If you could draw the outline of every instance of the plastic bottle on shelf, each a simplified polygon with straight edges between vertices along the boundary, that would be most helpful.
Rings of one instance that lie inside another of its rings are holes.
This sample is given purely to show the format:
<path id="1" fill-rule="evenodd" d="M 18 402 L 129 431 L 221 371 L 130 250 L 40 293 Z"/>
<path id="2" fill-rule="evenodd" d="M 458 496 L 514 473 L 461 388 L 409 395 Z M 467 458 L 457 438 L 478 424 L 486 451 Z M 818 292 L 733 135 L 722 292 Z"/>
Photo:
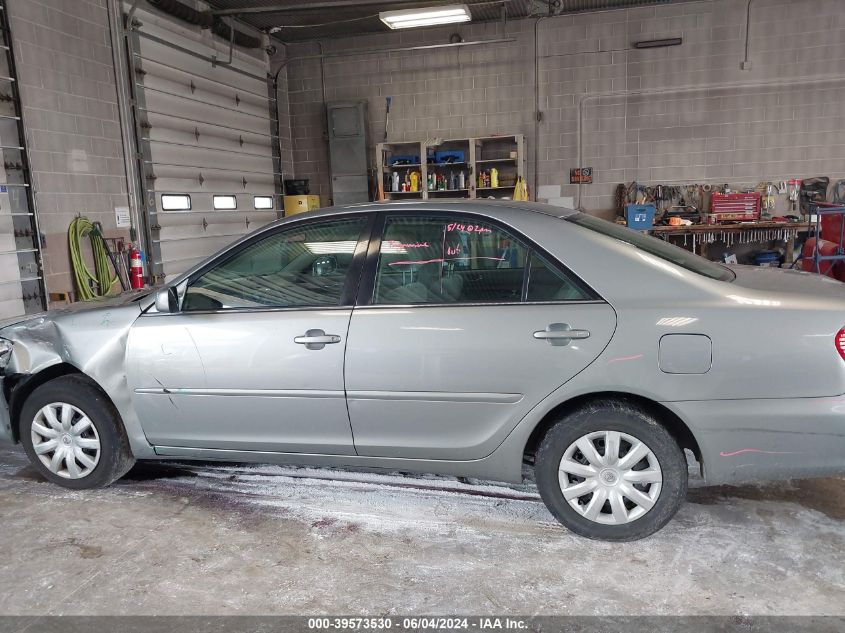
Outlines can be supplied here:
<path id="1" fill-rule="evenodd" d="M 490 170 L 490 187 L 495 188 L 499 186 L 498 177 L 498 171 L 495 167 Z"/>
<path id="2" fill-rule="evenodd" d="M 419 191 L 419 183 L 420 177 L 419 172 L 413 171 L 410 175 L 410 191 L 415 192 Z"/>
<path id="3" fill-rule="evenodd" d="M 463 170 L 462 169 L 459 173 L 458 178 L 458 189 L 462 190 L 466 188 L 466 179 L 465 174 Z"/>
<path id="4" fill-rule="evenodd" d="M 391 188 L 393 192 L 399 192 L 400 183 L 399 185 L 400 180 L 398 171 L 392 171 L 392 186 Z"/>

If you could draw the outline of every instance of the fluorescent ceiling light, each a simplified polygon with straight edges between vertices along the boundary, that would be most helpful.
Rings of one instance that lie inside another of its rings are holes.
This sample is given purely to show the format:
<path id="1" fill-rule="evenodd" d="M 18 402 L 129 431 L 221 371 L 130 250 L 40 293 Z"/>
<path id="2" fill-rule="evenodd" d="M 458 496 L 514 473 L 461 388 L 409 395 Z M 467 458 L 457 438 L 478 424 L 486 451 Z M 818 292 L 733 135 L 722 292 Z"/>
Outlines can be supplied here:
<path id="1" fill-rule="evenodd" d="M 353 254 L 357 245 L 357 241 L 333 241 L 311 242 L 305 242 L 306 247 L 312 254 Z"/>
<path id="2" fill-rule="evenodd" d="M 402 243 L 397 240 L 385 240 L 387 241 L 382 241 L 380 251 L 383 254 L 407 254 L 407 251 L 402 244 Z"/>
<path id="3" fill-rule="evenodd" d="M 392 29 L 412 28 L 435 25 L 467 22 L 471 20 L 471 15 L 466 4 L 447 6 L 380 12 L 379 17 L 382 22 Z"/>

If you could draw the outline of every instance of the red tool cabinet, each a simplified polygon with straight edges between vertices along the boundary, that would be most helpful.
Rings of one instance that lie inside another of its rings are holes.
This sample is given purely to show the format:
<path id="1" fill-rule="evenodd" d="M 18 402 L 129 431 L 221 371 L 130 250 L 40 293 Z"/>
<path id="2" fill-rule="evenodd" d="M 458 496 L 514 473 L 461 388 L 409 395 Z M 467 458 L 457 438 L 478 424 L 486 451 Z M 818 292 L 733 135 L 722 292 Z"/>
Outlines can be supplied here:
<path id="1" fill-rule="evenodd" d="M 758 192 L 732 193 L 728 194 L 716 193 L 711 194 L 711 206 L 710 211 L 704 218 L 706 224 L 716 224 L 730 222 L 755 221 L 761 219 L 761 210 L 762 194 Z"/>

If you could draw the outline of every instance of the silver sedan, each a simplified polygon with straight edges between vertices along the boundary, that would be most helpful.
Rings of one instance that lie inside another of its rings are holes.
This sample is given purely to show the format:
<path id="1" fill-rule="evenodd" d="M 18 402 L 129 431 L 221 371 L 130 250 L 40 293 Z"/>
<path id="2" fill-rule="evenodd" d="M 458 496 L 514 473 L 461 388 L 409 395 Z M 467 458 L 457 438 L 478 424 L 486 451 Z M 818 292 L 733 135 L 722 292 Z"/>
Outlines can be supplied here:
<path id="1" fill-rule="evenodd" d="M 445 202 L 439 203 L 372 204 L 307 213 L 269 225 L 233 244 L 151 295 L 131 295 L 86 309 L 50 312 L 0 329 L 0 364 L 3 368 L 0 438 L 22 443 L 34 467 L 48 480 L 76 490 L 107 485 L 123 475 L 137 459 L 195 459 L 363 467 L 518 481 L 529 463 L 547 508 L 570 530 L 595 539 L 630 540 L 648 536 L 668 522 L 685 498 L 688 470 L 684 450 L 694 454 L 708 483 L 829 475 L 845 471 L 845 285 L 810 274 L 714 263 L 637 232 L 584 214 L 534 203 Z"/>

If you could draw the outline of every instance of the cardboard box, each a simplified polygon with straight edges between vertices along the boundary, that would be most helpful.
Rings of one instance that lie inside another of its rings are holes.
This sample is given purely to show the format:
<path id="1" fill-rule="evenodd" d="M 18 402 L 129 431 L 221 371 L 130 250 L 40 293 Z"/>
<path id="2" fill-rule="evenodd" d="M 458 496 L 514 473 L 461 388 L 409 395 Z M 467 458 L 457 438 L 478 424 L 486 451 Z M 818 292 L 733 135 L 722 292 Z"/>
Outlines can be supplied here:
<path id="1" fill-rule="evenodd" d="M 283 196 L 284 206 L 284 215 L 287 216 L 320 208 L 320 199 L 319 195 L 298 195 L 294 196 Z"/>

